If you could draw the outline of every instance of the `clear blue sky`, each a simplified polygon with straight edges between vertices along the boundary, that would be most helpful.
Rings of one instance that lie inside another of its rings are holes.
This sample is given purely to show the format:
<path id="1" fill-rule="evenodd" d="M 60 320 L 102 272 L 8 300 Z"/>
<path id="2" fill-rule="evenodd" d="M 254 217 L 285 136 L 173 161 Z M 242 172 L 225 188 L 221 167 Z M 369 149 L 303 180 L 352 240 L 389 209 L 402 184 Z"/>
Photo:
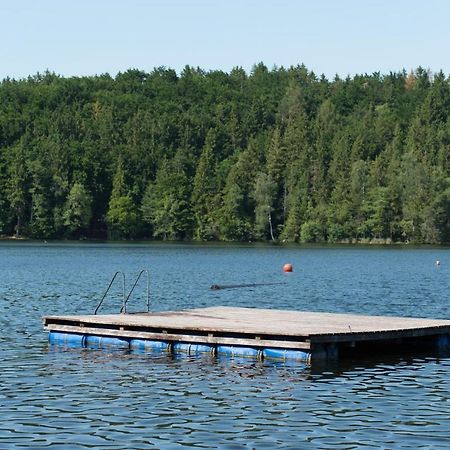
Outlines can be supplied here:
<path id="1" fill-rule="evenodd" d="M 450 1 L 442 0 L 316 1 L 286 0 L 58 0 L 0 0 L 0 80 L 5 77 L 20 78 L 48 69 L 64 76 L 98 74 L 107 72 L 112 75 L 132 67 L 147 71 L 162 65 L 180 71 L 185 65 L 198 66 L 206 70 L 217 69 L 228 71 L 238 65 L 249 71 L 254 63 L 262 61 L 269 67 L 304 64 L 316 73 L 332 77 L 336 72 L 340 75 L 407 70 L 421 66 L 436 71 L 442 69 L 446 74 L 450 74 Z"/>

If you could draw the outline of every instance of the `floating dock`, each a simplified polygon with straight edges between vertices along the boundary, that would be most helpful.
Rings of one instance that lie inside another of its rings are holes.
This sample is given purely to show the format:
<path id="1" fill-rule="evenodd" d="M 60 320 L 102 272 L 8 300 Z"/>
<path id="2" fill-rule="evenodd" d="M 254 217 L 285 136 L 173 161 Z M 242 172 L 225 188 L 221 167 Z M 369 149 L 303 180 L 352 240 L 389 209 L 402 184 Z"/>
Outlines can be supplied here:
<path id="1" fill-rule="evenodd" d="M 411 350 L 435 347 L 445 349 L 450 347 L 450 320 L 440 320 L 415 318 L 371 316 L 231 307 L 211 307 L 176 311 L 96 315 L 47 316 L 43 318 L 45 329 L 49 331 L 49 343 L 54 344 L 89 347 L 119 347 L 152 351 L 165 351 L 175 353 L 225 355 L 263 359 L 294 360 L 308 363 L 338 358 L 359 351 L 368 354 L 379 352 L 388 355 L 401 346 Z"/>

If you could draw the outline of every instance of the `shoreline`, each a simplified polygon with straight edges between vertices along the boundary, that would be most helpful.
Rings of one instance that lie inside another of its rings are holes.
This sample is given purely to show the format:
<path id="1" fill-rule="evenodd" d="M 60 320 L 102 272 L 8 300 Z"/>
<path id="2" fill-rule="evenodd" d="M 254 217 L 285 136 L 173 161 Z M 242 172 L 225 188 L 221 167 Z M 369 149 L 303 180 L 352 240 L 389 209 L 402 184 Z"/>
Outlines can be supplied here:
<path id="1" fill-rule="evenodd" d="M 51 244 L 54 243 L 66 243 L 70 244 L 81 243 L 126 244 L 187 245 L 211 245 L 262 246 L 285 247 L 331 247 L 335 246 L 346 247 L 362 246 L 395 247 L 450 247 L 450 242 L 435 243 L 405 242 L 393 241 L 389 239 L 349 239 L 333 242 L 324 241 L 322 242 L 294 242 L 272 241 L 233 241 L 211 240 L 207 241 L 185 240 L 169 240 L 147 239 L 125 239 L 113 240 L 94 238 L 86 238 L 76 239 L 58 238 L 42 239 L 23 236 L 16 236 L 0 235 L 0 242 L 22 242 Z"/>

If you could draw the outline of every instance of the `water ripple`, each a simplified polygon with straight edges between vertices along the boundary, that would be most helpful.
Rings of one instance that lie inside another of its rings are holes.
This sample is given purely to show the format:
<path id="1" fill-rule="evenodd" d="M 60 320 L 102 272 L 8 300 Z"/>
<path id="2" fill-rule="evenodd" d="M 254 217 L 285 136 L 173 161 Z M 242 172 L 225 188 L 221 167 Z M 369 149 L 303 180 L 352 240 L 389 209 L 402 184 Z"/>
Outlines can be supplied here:
<path id="1" fill-rule="evenodd" d="M 450 257 L 447 249 L 386 250 L 368 249 L 329 249 L 113 245 L 23 245 L 0 245 L 0 346 L 2 353 L 0 364 L 0 448 L 11 449 L 149 449 L 211 448 L 236 449 L 292 448 L 345 449 L 358 448 L 441 449 L 450 448 L 449 422 L 450 404 L 450 360 L 449 356 L 403 357 L 349 361 L 318 369 L 297 365 L 222 358 L 199 358 L 115 351 L 72 349 L 48 346 L 40 317 L 46 314 L 91 313 L 111 274 L 118 269 L 124 270 L 129 278 L 145 266 L 152 267 L 152 300 L 154 309 L 170 309 L 227 304 L 231 305 L 414 316 L 440 317 L 449 311 L 448 298 Z M 216 282 L 233 284 L 243 282 L 282 281 L 286 283 L 280 296 L 280 286 L 264 286 L 260 289 L 211 292 L 207 287 Z M 289 276 L 282 274 L 280 268 L 285 261 L 294 262 L 294 273 Z M 118 297 L 105 308 L 112 311 L 121 303 Z M 432 264 L 437 258 L 442 264 L 438 271 Z"/>

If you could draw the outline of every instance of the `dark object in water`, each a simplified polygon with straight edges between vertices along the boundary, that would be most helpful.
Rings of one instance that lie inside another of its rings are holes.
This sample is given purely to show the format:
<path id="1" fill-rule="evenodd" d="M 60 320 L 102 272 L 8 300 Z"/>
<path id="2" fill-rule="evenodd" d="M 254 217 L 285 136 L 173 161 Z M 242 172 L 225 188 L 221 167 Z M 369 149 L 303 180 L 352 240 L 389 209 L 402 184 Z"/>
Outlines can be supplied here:
<path id="1" fill-rule="evenodd" d="M 211 285 L 210 289 L 213 290 L 219 290 L 226 289 L 239 288 L 254 287 L 259 286 L 276 285 L 287 284 L 283 282 L 273 282 L 271 283 L 259 283 L 245 284 L 225 285 L 221 285 L 215 284 Z"/>

